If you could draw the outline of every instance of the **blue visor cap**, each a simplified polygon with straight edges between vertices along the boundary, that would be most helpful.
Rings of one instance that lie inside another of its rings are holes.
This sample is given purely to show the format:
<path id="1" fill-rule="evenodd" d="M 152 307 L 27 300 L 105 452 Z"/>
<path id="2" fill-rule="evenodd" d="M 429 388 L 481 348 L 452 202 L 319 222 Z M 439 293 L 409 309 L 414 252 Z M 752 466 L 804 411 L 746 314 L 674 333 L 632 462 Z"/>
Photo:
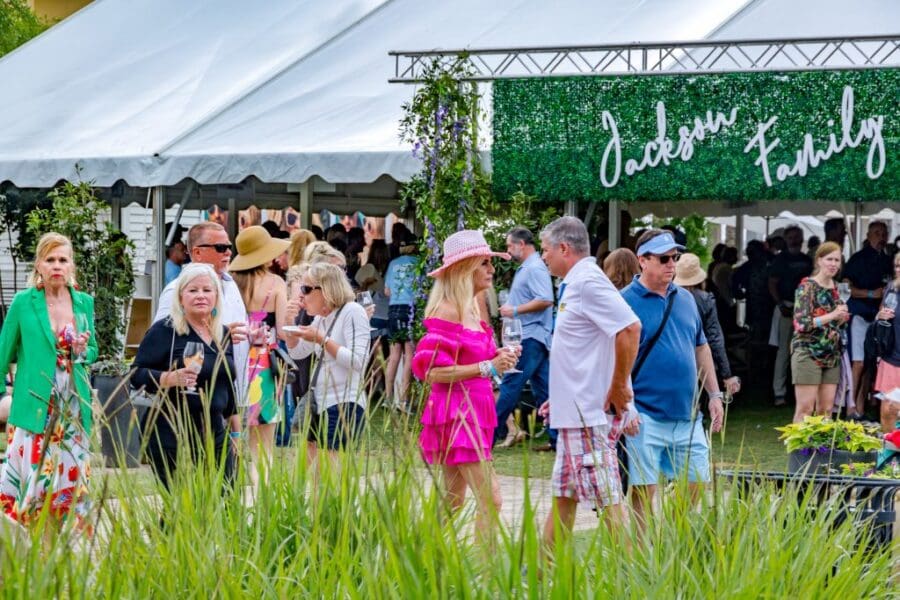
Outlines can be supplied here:
<path id="1" fill-rule="evenodd" d="M 672 234 L 668 232 L 656 236 L 646 242 L 639 247 L 637 251 L 637 256 L 643 256 L 647 254 L 652 254 L 659 255 L 664 254 L 674 249 L 680 251 L 684 251 L 685 247 L 676 243 Z"/>

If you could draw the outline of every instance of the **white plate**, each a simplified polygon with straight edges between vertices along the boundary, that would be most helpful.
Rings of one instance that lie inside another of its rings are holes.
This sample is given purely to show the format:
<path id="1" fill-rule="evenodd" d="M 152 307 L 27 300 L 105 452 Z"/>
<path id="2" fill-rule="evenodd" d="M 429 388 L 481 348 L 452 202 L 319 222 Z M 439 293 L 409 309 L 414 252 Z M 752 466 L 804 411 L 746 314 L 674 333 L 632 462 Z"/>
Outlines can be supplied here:
<path id="1" fill-rule="evenodd" d="M 285 325 L 287 326 L 282 326 L 282 331 L 292 333 L 299 333 L 301 332 L 301 328 L 300 326 L 292 325 Z"/>

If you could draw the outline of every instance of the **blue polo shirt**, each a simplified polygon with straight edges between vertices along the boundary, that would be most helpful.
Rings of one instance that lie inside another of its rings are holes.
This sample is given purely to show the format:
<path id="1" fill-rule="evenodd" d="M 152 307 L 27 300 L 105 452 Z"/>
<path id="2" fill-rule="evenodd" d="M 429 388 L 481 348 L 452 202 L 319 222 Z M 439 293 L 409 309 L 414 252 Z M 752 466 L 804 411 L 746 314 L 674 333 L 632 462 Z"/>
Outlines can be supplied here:
<path id="1" fill-rule="evenodd" d="M 390 262 L 384 278 L 384 286 L 390 290 L 389 306 L 402 305 L 413 305 L 415 301 L 414 292 L 415 273 L 419 258 L 414 255 L 401 255 Z"/>
<path id="2" fill-rule="evenodd" d="M 695 348 L 707 343 L 696 302 L 688 291 L 670 283 L 665 298 L 643 286 L 639 281 L 639 276 L 635 276 L 634 280 L 622 290 L 621 294 L 642 323 L 638 356 L 642 355 L 649 340 L 659 328 L 666 306 L 669 295 L 676 294 L 669 319 L 661 335 L 632 384 L 637 408 L 656 420 L 669 421 L 683 421 L 691 419 L 691 411 L 697 387 L 697 374 Z"/>
<path id="3" fill-rule="evenodd" d="M 549 349 L 551 344 L 553 323 L 553 309 L 554 295 L 551 277 L 548 269 L 538 252 L 534 252 L 518 267 L 509 291 L 508 304 L 515 307 L 536 299 L 550 302 L 552 304 L 542 311 L 518 314 L 523 330 L 523 339 L 535 339 Z"/>

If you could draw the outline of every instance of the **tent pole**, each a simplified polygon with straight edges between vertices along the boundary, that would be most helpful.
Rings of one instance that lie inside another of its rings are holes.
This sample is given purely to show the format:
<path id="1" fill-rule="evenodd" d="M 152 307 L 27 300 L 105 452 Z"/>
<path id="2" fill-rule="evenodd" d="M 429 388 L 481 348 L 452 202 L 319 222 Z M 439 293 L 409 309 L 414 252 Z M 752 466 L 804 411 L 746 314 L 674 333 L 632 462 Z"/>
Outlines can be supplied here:
<path id="1" fill-rule="evenodd" d="M 153 225 L 156 242 L 155 264 L 152 271 L 151 283 L 153 312 L 155 314 L 158 299 L 163 288 L 165 263 L 166 259 L 165 252 L 165 186 L 155 186 L 152 191 L 153 195 Z"/>
<path id="2" fill-rule="evenodd" d="M 854 203 L 854 240 L 855 246 L 852 250 L 855 252 L 862 248 L 863 235 L 862 226 L 863 203 L 859 201 Z"/>
<path id="3" fill-rule="evenodd" d="M 564 209 L 564 216 L 573 216 L 577 217 L 578 206 L 577 205 L 577 201 L 570 200 L 565 202 Z"/>
<path id="4" fill-rule="evenodd" d="M 312 223 L 312 199 L 313 193 L 312 176 L 304 183 L 300 184 L 299 199 L 299 210 L 301 214 L 301 228 L 309 230 Z"/>
<path id="5" fill-rule="evenodd" d="M 195 185 L 193 180 L 189 180 L 178 206 L 176 215 L 172 223 L 172 228 L 165 233 L 165 248 L 168 248 L 173 242 L 174 237 L 185 207 L 193 190 Z"/>
<path id="6" fill-rule="evenodd" d="M 620 238 L 621 218 L 621 213 L 618 200 L 611 200 L 608 204 L 608 250 L 611 251 L 620 247 L 622 241 Z"/>
<path id="7" fill-rule="evenodd" d="M 739 206 L 737 209 L 735 220 L 735 241 L 739 254 L 739 256 L 745 246 L 745 240 L 744 219 L 743 208 Z"/>
<path id="8" fill-rule="evenodd" d="M 238 214 L 236 199 L 230 196 L 227 201 L 228 205 L 228 212 L 227 231 L 230 239 L 233 244 L 238 232 L 239 215 Z"/>

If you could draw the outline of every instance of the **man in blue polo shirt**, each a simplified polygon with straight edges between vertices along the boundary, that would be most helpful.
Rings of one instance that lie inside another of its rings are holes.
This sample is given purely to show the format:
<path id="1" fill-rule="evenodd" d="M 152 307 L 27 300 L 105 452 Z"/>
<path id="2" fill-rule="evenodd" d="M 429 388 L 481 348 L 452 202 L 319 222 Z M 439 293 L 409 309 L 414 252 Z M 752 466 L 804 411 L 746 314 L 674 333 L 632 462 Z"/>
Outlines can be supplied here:
<path id="1" fill-rule="evenodd" d="M 515 262 L 520 263 L 513 280 L 507 302 L 499 308 L 502 318 L 519 318 L 522 323 L 522 351 L 517 367 L 522 373 L 507 373 L 503 378 L 496 407 L 498 421 L 494 441 L 501 444 L 508 435 L 506 421 L 517 405 L 526 382 L 530 381 L 535 406 L 541 406 L 548 396 L 549 362 L 550 343 L 552 338 L 554 293 L 549 270 L 535 249 L 533 232 L 523 227 L 515 227 L 507 235 L 507 251 Z"/>
<path id="2" fill-rule="evenodd" d="M 632 384 L 635 401 L 642 423 L 639 433 L 628 441 L 630 483 L 634 486 L 633 503 L 638 522 L 643 523 L 645 514 L 650 513 L 657 484 L 663 475 L 668 479 L 685 475 L 692 484 L 710 481 L 709 450 L 702 424 L 702 416 L 695 402 L 698 372 L 702 373 L 704 386 L 710 397 L 709 408 L 712 432 L 718 431 L 722 426 L 723 408 L 711 353 L 704 334 L 699 313 L 690 293 L 674 284 L 675 264 L 684 247 L 676 243 L 670 232 L 651 228 L 637 240 L 637 253 L 642 271 L 621 293 L 641 322 L 640 344 Z M 670 300 L 673 304 L 668 319 L 663 326 L 664 313 Z M 649 343 L 663 325 L 655 345 L 647 351 Z"/>

